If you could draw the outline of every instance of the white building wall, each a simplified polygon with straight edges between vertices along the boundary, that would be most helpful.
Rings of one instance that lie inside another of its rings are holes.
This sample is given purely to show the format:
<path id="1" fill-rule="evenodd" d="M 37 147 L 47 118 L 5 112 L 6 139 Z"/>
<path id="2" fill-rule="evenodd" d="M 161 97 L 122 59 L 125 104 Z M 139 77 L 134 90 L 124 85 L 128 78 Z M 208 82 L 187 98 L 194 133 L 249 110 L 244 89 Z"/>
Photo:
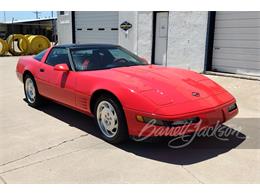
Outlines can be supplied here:
<path id="1" fill-rule="evenodd" d="M 68 44 L 73 42 L 72 35 L 72 15 L 70 11 L 66 11 L 65 10 L 64 15 L 60 15 L 60 12 L 57 12 L 57 28 L 58 40 L 58 44 Z"/>
<path id="2" fill-rule="evenodd" d="M 167 61 L 167 66 L 179 67 L 194 70 L 201 73 L 204 69 L 205 50 L 206 44 L 207 24 L 208 16 L 208 12 L 204 11 L 182 12 L 175 12 L 169 12 L 169 21 L 168 38 Z"/>
<path id="3" fill-rule="evenodd" d="M 179 67 L 194 70 L 201 73 L 204 69 L 205 54 L 206 40 L 207 28 L 208 12 L 176 12 L 174 11 L 169 13 L 169 26 L 168 33 L 167 56 L 167 66 Z M 150 63 L 152 59 L 153 22 L 153 12 L 145 11 L 134 12 L 131 11 L 127 12 L 120 12 L 119 17 L 119 26 L 122 22 L 127 21 L 133 25 L 126 36 L 125 32 L 119 28 L 119 44 L 140 56 L 146 58 Z"/>
<path id="4" fill-rule="evenodd" d="M 153 25 L 152 27 L 153 12 L 149 11 L 145 12 L 146 11 L 138 11 L 140 12 L 132 11 L 121 11 L 123 12 L 119 12 L 119 26 L 121 25 L 120 24 L 126 21 L 132 24 L 132 28 L 128 30 L 128 33 L 127 33 L 119 27 L 119 45 L 123 46 L 124 47 L 138 55 L 146 59 L 150 62 L 151 62 L 152 50 L 152 37 Z"/>
<path id="5" fill-rule="evenodd" d="M 167 50 L 167 66 L 179 67 L 194 70 L 201 73 L 204 69 L 205 53 L 207 28 L 208 12 L 204 11 L 200 12 L 199 11 L 189 12 L 181 12 L 171 11 L 169 14 L 169 22 Z M 149 11 L 119 11 L 118 38 L 118 44 L 124 47 L 140 56 L 146 58 L 150 63 L 152 57 L 153 23 L 153 12 Z M 71 12 L 65 12 L 65 15 L 60 15 L 58 11 L 58 18 L 57 23 L 59 44 L 72 43 L 72 25 Z M 120 24 L 125 21 L 131 23 L 132 27 L 127 34 L 120 28 Z"/>
<path id="6" fill-rule="evenodd" d="M 138 27 L 137 42 L 137 54 L 141 57 L 145 58 L 148 62 L 151 62 L 152 53 L 152 49 L 153 31 L 153 12 L 151 11 L 142 11 L 138 12 L 138 22 L 137 29 Z"/>
<path id="7" fill-rule="evenodd" d="M 131 51 L 135 53 L 137 53 L 137 32 L 138 34 L 137 28 L 137 24 L 138 12 L 136 11 L 120 11 L 119 13 L 119 45 L 120 45 Z M 125 22 L 126 21 L 132 24 L 132 28 L 128 30 L 128 33 L 121 29 L 120 26 L 121 23 Z"/>

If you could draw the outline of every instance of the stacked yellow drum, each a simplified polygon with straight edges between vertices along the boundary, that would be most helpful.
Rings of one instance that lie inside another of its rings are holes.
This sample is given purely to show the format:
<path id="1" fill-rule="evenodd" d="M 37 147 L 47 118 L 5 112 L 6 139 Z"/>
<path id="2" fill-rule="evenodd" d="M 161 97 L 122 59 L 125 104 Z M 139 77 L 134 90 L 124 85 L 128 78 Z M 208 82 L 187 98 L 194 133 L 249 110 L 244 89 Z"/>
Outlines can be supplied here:
<path id="1" fill-rule="evenodd" d="M 0 56 L 4 55 L 8 52 L 9 48 L 7 42 L 4 40 L 0 38 Z"/>
<path id="2" fill-rule="evenodd" d="M 9 52 L 11 54 L 15 56 L 24 55 L 29 55 L 36 54 L 50 47 L 52 45 L 51 44 L 48 38 L 44 36 L 40 35 L 29 35 L 15 34 L 11 34 L 6 40 L 0 39 L 0 55 L 5 55 Z"/>

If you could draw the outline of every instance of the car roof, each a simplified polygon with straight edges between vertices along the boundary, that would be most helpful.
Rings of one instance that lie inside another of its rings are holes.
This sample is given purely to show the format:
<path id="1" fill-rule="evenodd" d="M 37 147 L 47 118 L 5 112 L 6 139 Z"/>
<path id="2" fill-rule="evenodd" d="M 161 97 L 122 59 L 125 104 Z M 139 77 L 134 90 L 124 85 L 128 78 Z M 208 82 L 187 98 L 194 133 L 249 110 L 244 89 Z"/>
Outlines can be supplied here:
<path id="1" fill-rule="evenodd" d="M 54 46 L 56 48 L 94 48 L 92 47 L 96 48 L 100 48 L 109 47 L 109 48 L 114 47 L 119 47 L 119 45 L 111 44 L 63 44 Z"/>

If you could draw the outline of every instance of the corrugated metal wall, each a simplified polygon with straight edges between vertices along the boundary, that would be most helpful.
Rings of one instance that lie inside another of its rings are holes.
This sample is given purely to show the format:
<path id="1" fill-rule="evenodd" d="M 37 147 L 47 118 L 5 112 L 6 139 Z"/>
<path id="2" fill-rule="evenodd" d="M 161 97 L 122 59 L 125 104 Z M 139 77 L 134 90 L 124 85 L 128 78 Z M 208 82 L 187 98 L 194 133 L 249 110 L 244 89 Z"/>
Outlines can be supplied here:
<path id="1" fill-rule="evenodd" d="M 213 56 L 212 69 L 218 71 L 243 74 L 260 76 L 260 12 L 216 12 L 215 31 L 214 39 Z"/>
<path id="2" fill-rule="evenodd" d="M 76 43 L 86 44 L 87 43 L 101 43 L 118 44 L 118 38 L 119 12 L 115 11 L 93 12 L 89 11 L 87 12 L 75 12 L 75 23 L 76 39 Z"/>

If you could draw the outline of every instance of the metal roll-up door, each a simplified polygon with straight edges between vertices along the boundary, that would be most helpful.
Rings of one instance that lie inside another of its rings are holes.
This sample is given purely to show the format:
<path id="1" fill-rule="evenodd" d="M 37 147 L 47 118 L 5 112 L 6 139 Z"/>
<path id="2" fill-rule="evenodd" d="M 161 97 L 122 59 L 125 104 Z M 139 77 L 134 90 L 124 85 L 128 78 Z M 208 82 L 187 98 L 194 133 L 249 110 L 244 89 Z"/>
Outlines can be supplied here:
<path id="1" fill-rule="evenodd" d="M 117 11 L 89 11 L 85 12 L 75 12 L 75 27 L 76 43 L 84 44 L 93 43 L 101 43 L 114 44 L 118 44 L 118 24 L 119 16 Z"/>
<path id="2" fill-rule="evenodd" d="M 214 39 L 213 56 L 212 63 L 212 70 L 216 71 L 232 73 L 251 75 L 256 76 L 260 76 L 260 12 L 216 12 L 215 28 Z"/>

